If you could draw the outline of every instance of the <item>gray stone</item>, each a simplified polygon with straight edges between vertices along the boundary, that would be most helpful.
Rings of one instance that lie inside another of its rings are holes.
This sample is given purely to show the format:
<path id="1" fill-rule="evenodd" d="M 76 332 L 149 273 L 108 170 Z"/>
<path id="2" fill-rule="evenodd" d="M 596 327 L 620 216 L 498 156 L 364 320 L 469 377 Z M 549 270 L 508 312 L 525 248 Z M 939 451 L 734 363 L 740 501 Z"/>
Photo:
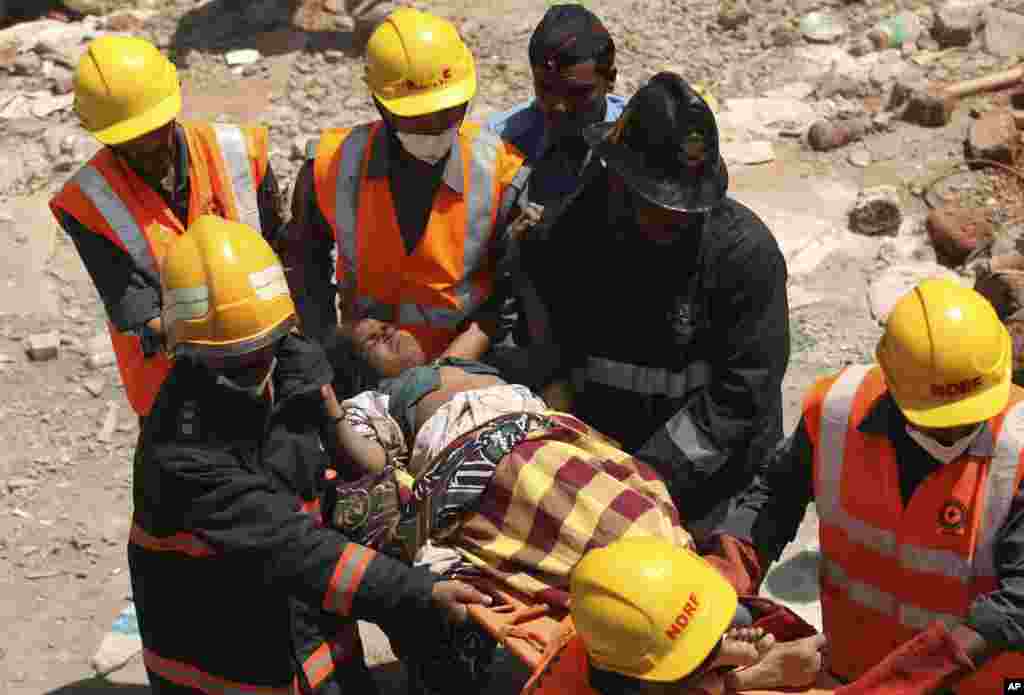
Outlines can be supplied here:
<path id="1" fill-rule="evenodd" d="M 930 34 L 941 47 L 968 46 L 980 24 L 981 14 L 978 8 L 956 2 L 946 2 L 938 10 L 935 15 L 935 20 Z"/>
<path id="2" fill-rule="evenodd" d="M 34 361 L 47 361 L 59 358 L 60 339 L 59 335 L 55 330 L 50 332 L 34 334 L 29 336 L 27 341 L 29 357 Z"/>
<path id="3" fill-rule="evenodd" d="M 241 49 L 232 51 L 225 54 L 225 61 L 230 66 L 243 66 L 250 65 L 259 61 L 262 57 L 259 51 L 255 49 Z"/>
<path id="4" fill-rule="evenodd" d="M 729 30 L 734 29 L 748 22 L 751 17 L 751 12 L 745 0 L 724 0 L 721 4 L 718 16 L 718 24 L 723 28 Z"/>
<path id="5" fill-rule="evenodd" d="M 97 370 L 112 365 L 116 362 L 116 357 L 112 350 L 107 350 L 100 352 L 90 353 L 86 360 L 86 364 L 90 369 Z"/>
<path id="6" fill-rule="evenodd" d="M 1016 58 L 1024 55 L 1024 15 L 991 8 L 984 13 L 985 28 L 984 33 L 986 51 L 995 56 L 1006 58 Z"/>
<path id="7" fill-rule="evenodd" d="M 106 380 L 101 377 L 86 378 L 82 383 L 84 389 L 93 396 L 98 398 L 102 395 L 106 387 Z"/>
<path id="8" fill-rule="evenodd" d="M 849 213 L 849 223 L 852 231 L 869 236 L 886 235 L 891 235 L 897 232 L 902 221 L 901 200 L 900 190 L 895 187 L 884 185 L 862 190 Z"/>
<path id="9" fill-rule="evenodd" d="M 800 22 L 800 31 L 806 40 L 817 43 L 832 43 L 843 37 L 847 32 L 847 27 L 838 16 L 827 12 L 814 11 L 804 15 Z"/>

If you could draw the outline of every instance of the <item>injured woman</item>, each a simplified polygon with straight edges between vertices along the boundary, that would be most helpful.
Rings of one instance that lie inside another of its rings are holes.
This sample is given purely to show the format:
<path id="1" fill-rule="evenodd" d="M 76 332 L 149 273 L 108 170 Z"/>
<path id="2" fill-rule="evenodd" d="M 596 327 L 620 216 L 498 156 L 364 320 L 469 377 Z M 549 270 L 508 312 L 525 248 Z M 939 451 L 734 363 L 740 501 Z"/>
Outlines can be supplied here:
<path id="1" fill-rule="evenodd" d="M 428 364 L 413 335 L 385 323 L 364 318 L 327 346 L 339 394 L 357 394 L 338 403 L 329 387 L 324 397 L 335 428 L 339 472 L 325 507 L 330 522 L 349 537 L 412 563 L 428 565 L 437 574 L 504 588 L 561 620 L 569 615 L 571 571 L 589 551 L 628 537 L 653 537 L 692 551 L 694 547 L 663 482 L 649 466 L 620 450 L 612 442 L 571 415 L 554 411 L 527 387 L 504 382 L 496 369 L 475 360 L 486 348 L 486 336 L 472 327 L 439 359 Z M 816 631 L 786 609 L 760 598 L 740 602 L 714 658 L 716 667 L 760 667 L 752 677 L 732 681 L 746 689 L 807 686 L 814 681 L 821 664 Z M 494 646 L 493 631 L 460 627 L 437 641 L 427 657 L 421 644 L 412 649 L 394 645 L 424 692 L 451 690 L 454 677 L 469 678 L 469 688 L 481 688 Z"/>

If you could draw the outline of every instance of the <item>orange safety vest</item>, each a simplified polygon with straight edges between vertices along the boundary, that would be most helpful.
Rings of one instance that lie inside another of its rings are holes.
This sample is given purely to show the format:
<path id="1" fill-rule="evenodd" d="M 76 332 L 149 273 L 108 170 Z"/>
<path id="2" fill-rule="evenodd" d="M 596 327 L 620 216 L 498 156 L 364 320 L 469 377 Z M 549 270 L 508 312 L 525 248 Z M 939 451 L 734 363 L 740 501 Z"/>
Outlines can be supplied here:
<path id="1" fill-rule="evenodd" d="M 821 595 L 824 631 L 828 638 L 831 670 L 841 678 L 853 681 L 937 619 L 949 625 L 962 624 L 975 597 L 999 588 L 994 556 L 996 534 L 1004 524 L 1024 471 L 1021 448 L 1024 443 L 1024 391 L 1014 385 L 1007 409 L 989 421 L 962 457 L 938 469 L 921 483 L 904 510 L 895 449 L 887 437 L 860 432 L 858 426 L 888 390 L 878 366 L 856 366 L 845 369 L 838 377 L 820 382 L 804 402 L 804 418 L 814 450 L 814 480 L 822 558 Z M 1003 677 L 1024 673 L 1024 653 L 1002 653 L 954 688 L 960 694 L 978 695 L 1000 691 Z"/>
<path id="2" fill-rule="evenodd" d="M 339 288 L 353 293 L 359 315 L 385 316 L 417 337 L 429 360 L 439 356 L 456 336 L 456 327 L 492 293 L 494 271 L 488 251 L 498 222 L 503 222 L 512 201 L 505 194 L 521 186 L 527 170 L 521 168 L 523 157 L 510 145 L 475 123 L 464 123 L 447 166 L 463 165 L 463 193 L 442 185 L 437 191 L 424 235 L 411 255 L 407 253 L 400 230 L 388 178 L 366 176 L 374 143 L 383 125 L 382 121 L 349 129 L 330 129 L 307 148 L 314 158 L 314 179 L 318 206 L 332 229 L 336 243 L 336 274 Z"/>
<path id="3" fill-rule="evenodd" d="M 169 244 L 196 218 L 204 214 L 214 214 L 247 224 L 262 232 L 256 193 L 268 167 L 267 130 L 261 127 L 182 122 L 189 152 L 189 187 L 188 221 L 180 221 L 161 196 L 118 159 L 110 148 L 103 148 L 73 176 L 50 202 L 52 211 L 64 210 L 92 232 L 103 236 L 130 255 L 136 266 L 159 287 L 159 270 Z M 138 336 L 120 332 L 108 321 L 111 339 L 128 399 L 135 411 L 142 416 L 147 415 L 171 366 L 170 358 L 161 354 L 145 359 Z"/>

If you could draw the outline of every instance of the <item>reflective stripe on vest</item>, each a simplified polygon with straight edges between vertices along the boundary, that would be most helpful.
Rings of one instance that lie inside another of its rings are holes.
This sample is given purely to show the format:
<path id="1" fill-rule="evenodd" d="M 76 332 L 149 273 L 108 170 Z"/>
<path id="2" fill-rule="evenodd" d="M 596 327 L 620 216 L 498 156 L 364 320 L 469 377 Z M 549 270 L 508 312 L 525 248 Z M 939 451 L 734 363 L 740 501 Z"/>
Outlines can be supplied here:
<path id="1" fill-rule="evenodd" d="M 867 583 L 851 579 L 838 563 L 824 555 L 822 561 L 822 571 L 833 584 L 843 589 L 851 601 L 888 617 L 897 619 L 903 626 L 916 630 L 925 630 L 931 622 L 938 620 L 950 627 L 962 621 L 960 617 L 928 610 L 908 603 Z"/>
<path id="2" fill-rule="evenodd" d="M 584 379 L 608 386 L 644 395 L 662 395 L 675 398 L 681 397 L 694 388 L 707 384 L 711 379 L 711 367 L 707 362 L 697 361 L 687 366 L 685 370 L 678 372 L 656 367 L 645 367 L 598 357 L 588 357 Z"/>
<path id="3" fill-rule="evenodd" d="M 385 305 L 372 298 L 360 298 L 359 311 L 370 316 L 386 316 L 388 320 L 407 325 L 424 324 L 452 330 L 477 307 L 481 298 L 474 296 L 472 274 L 479 266 L 486 252 L 497 210 L 494 192 L 494 178 L 498 155 L 497 136 L 487 131 L 480 131 L 469 149 L 469 190 L 465 192 L 466 222 L 463 251 L 462 276 L 453 291 L 460 308 L 454 309 L 408 303 L 395 306 Z M 371 124 L 354 127 L 343 142 L 335 193 L 335 227 L 338 237 L 336 242 L 337 252 L 346 269 L 341 289 L 354 289 L 358 267 L 356 226 L 362 165 L 370 145 L 373 130 Z"/>
<path id="4" fill-rule="evenodd" d="M 171 683 L 201 691 L 209 695 L 289 695 L 291 689 L 287 687 L 260 686 L 235 682 L 206 673 L 192 665 L 164 658 L 147 649 L 143 649 L 143 660 L 148 669 Z"/>
<path id="5" fill-rule="evenodd" d="M 158 264 L 152 253 L 148 240 L 127 207 L 115 193 L 101 172 L 91 164 L 86 164 L 71 179 L 80 189 L 101 214 L 122 243 L 134 261 L 141 267 L 158 276 Z"/>
<path id="6" fill-rule="evenodd" d="M 977 577 L 992 577 L 996 575 L 993 553 L 995 535 L 1006 520 L 1011 500 L 1015 497 L 1015 486 L 1024 435 L 1024 402 L 1015 403 L 1006 414 L 998 439 L 993 447 L 991 426 L 987 423 L 967 452 L 973 456 L 990 457 L 982 497 L 984 516 L 980 528 L 973 562 L 957 553 L 909 544 L 898 544 L 894 530 L 878 528 L 850 515 L 841 504 L 841 483 L 849 421 L 857 392 L 872 367 L 861 365 L 847 368 L 836 380 L 826 395 L 822 409 L 819 441 L 817 445 L 819 461 L 818 482 L 815 499 L 820 520 L 841 529 L 851 541 L 866 547 L 881 555 L 897 559 L 902 567 L 924 573 L 940 575 L 966 583 Z"/>
<path id="7" fill-rule="evenodd" d="M 240 222 L 248 225 L 262 233 L 258 204 L 257 188 L 252 171 L 252 159 L 249 154 L 244 131 L 235 125 L 213 124 L 213 130 L 229 176 Z"/>

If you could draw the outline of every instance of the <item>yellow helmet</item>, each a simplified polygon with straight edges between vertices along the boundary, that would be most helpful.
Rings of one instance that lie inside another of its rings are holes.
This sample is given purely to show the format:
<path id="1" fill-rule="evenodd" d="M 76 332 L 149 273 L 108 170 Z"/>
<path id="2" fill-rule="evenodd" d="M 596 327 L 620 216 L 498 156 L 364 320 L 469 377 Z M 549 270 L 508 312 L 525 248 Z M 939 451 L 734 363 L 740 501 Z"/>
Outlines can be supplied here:
<path id="1" fill-rule="evenodd" d="M 186 233 L 178 237 L 169 248 L 161 269 L 163 292 L 162 322 L 166 336 L 167 351 L 176 357 L 189 354 L 201 357 L 230 357 L 246 354 L 271 344 L 288 332 L 295 323 L 295 309 L 280 261 L 265 239 L 248 225 L 205 214 L 195 220 Z"/>
<path id="2" fill-rule="evenodd" d="M 460 37 L 454 25 L 444 19 L 410 8 L 400 8 L 391 13 L 372 33 L 367 43 L 365 79 L 373 95 L 390 112 L 398 116 L 411 117 L 434 113 L 466 103 L 476 94 L 476 74 L 473 56 Z"/>
<path id="3" fill-rule="evenodd" d="M 117 36 L 103 36 L 91 41 L 79 62 L 75 76 L 75 109 L 84 127 L 102 143 L 109 145 L 122 143 L 153 131 L 174 119 L 181 110 L 181 94 L 175 66 L 152 44 L 140 38 Z"/>
<path id="4" fill-rule="evenodd" d="M 738 604 L 737 594 L 730 583 L 703 558 L 688 550 L 657 537 L 637 537 L 619 540 L 605 547 L 588 552 L 574 569 L 570 577 L 571 613 L 577 631 L 595 667 L 647 681 L 669 682 L 688 676 L 706 659 L 731 623 Z"/>
<path id="5" fill-rule="evenodd" d="M 876 355 L 893 398 L 911 423 L 924 427 L 941 428 L 975 423 L 991 418 L 1004 409 L 1008 401 L 1011 383 L 1012 353 L 1010 336 L 989 302 L 977 292 L 948 279 L 927 279 L 898 301 L 888 317 L 884 333 L 877 346 Z"/>

